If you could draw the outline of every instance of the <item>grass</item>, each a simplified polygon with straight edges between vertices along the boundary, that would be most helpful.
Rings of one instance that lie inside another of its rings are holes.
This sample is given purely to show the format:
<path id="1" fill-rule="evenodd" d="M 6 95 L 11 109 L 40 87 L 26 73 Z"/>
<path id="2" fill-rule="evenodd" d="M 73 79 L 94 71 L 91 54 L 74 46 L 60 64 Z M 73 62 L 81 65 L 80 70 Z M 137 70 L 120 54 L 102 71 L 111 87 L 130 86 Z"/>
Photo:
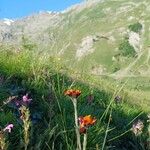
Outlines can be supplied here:
<path id="1" fill-rule="evenodd" d="M 77 89 L 81 90 L 81 94 L 77 101 L 77 106 L 78 116 L 85 116 L 90 114 L 97 119 L 96 124 L 88 129 L 87 137 L 81 134 L 81 141 L 85 141 L 84 147 L 87 147 L 87 150 L 109 150 L 149 150 L 147 139 L 149 139 L 149 132 L 146 131 L 149 124 L 146 117 L 149 112 L 149 78 L 139 77 L 132 77 L 116 80 L 106 76 L 95 76 L 90 74 L 91 68 L 100 64 L 106 69 L 108 74 L 113 72 L 117 65 L 121 70 L 126 67 L 135 60 L 132 58 L 120 57 L 118 61 L 113 63 L 112 58 L 118 51 L 119 44 L 126 35 L 121 33 L 118 29 L 124 27 L 124 31 L 128 30 L 128 26 L 132 25 L 137 21 L 135 17 L 132 21 L 127 21 L 129 15 L 139 18 L 140 14 L 139 7 L 128 12 L 116 15 L 116 12 L 119 13 L 117 8 L 123 6 L 123 2 L 127 3 L 127 1 L 114 2 L 107 1 L 91 9 L 85 9 L 79 13 L 65 14 L 66 15 L 62 21 L 63 26 L 55 28 L 48 29 L 44 31 L 55 38 L 46 50 L 43 46 L 39 51 L 36 46 L 26 39 L 24 44 L 18 49 L 14 46 L 0 46 L 0 132 L 0 140 L 2 139 L 1 132 L 4 137 L 9 150 L 33 149 L 40 150 L 76 150 L 76 134 L 74 126 L 74 111 L 70 98 L 64 96 L 65 89 Z M 92 35 L 114 36 L 115 42 L 108 41 L 101 39 L 94 44 L 95 52 L 85 57 L 80 61 L 76 62 L 75 53 L 83 38 Z M 32 103 L 27 107 L 25 120 L 19 119 L 22 115 L 14 103 L 15 99 L 11 96 L 16 96 L 21 102 L 23 96 L 27 93 L 32 97 Z M 145 31 L 143 40 L 145 52 L 140 59 L 133 67 L 132 71 L 138 73 L 140 65 L 144 65 L 147 55 L 148 50 L 146 46 L 148 42 L 148 35 Z M 139 136 L 135 136 L 131 130 L 132 126 L 138 119 L 142 120 L 145 126 L 143 133 Z M 12 133 L 2 133 L 5 126 L 11 123 L 15 124 Z M 111 13 L 105 13 L 105 8 L 111 7 Z M 122 97 L 119 103 L 114 100 L 116 96 Z M 57 53 L 64 48 L 64 52 L 60 57 Z M 148 31 L 148 24 L 145 22 L 145 30 Z M 91 97 L 93 98 L 92 102 L 88 102 Z M 66 44 L 70 45 L 65 49 Z M 142 4 L 141 11 L 144 9 Z M 112 24 L 109 25 L 109 20 Z M 11 98 L 12 100 L 8 102 Z"/>
<path id="2" fill-rule="evenodd" d="M 125 88 L 125 84 L 117 86 L 110 81 L 104 78 L 98 79 L 83 73 L 81 74 L 73 69 L 71 70 L 61 64 L 58 59 L 43 53 L 42 55 L 36 51 L 25 49 L 17 53 L 12 49 L 1 49 L 0 62 L 0 73 L 3 80 L 0 87 L 1 113 L 0 120 L 2 128 L 9 123 L 14 123 L 14 130 L 10 135 L 6 135 L 8 143 L 8 149 L 24 149 L 23 127 L 15 108 L 10 106 L 9 104 L 3 105 L 3 101 L 6 101 L 7 98 L 12 95 L 16 95 L 21 96 L 23 91 L 23 93 L 28 92 L 32 95 L 33 103 L 29 108 L 31 117 L 31 123 L 29 140 L 28 149 L 59 149 L 57 150 L 65 149 L 72 150 L 76 147 L 74 126 L 74 122 L 72 117 L 73 113 L 72 105 L 69 99 L 62 94 L 68 88 L 80 89 L 82 93 L 78 100 L 78 108 L 79 116 L 91 114 L 97 118 L 97 123 L 88 130 L 88 134 L 87 149 L 96 149 L 97 147 L 105 149 L 111 147 L 119 150 L 123 148 L 126 149 L 134 149 L 134 146 L 141 147 L 135 142 L 134 135 L 132 139 L 130 136 L 132 132 L 127 132 L 132 127 L 132 123 L 139 118 L 145 119 L 145 112 L 136 103 L 136 99 L 133 104 L 132 96 L 128 94 Z M 115 104 L 114 99 L 115 95 L 121 95 L 123 101 L 119 104 Z M 94 101 L 89 106 L 87 98 L 91 93 L 94 97 Z M 128 141 L 126 146 L 123 141 Z M 112 118 L 110 121 L 110 113 Z M 83 137 L 81 134 L 81 140 Z"/>

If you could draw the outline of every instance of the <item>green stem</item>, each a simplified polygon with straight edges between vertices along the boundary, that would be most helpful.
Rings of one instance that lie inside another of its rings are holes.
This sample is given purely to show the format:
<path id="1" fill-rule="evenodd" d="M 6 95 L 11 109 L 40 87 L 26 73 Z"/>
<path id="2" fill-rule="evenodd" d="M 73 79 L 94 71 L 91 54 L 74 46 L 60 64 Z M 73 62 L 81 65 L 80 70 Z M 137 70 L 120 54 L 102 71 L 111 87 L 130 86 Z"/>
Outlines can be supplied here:
<path id="1" fill-rule="evenodd" d="M 77 150 L 81 150 L 81 146 L 80 135 L 79 130 L 78 121 L 77 108 L 77 100 L 78 99 L 74 98 L 72 100 L 74 107 L 75 121 L 75 128 L 77 139 Z"/>
<path id="2" fill-rule="evenodd" d="M 83 150 L 86 150 L 87 142 L 87 133 L 84 134 L 83 146 Z"/>
<path id="3" fill-rule="evenodd" d="M 108 134 L 110 122 L 111 120 L 111 118 L 112 108 L 110 113 L 108 122 L 106 130 L 104 139 L 102 147 L 102 150 L 104 150 L 105 145 L 106 143 L 106 139 Z"/>
<path id="4" fill-rule="evenodd" d="M 27 150 L 27 145 L 25 145 L 25 150 Z"/>
<path id="5" fill-rule="evenodd" d="M 52 85 L 52 89 L 54 93 L 54 95 L 56 99 L 59 110 L 61 113 L 60 112 L 61 116 L 61 122 L 62 120 L 64 130 L 66 130 L 65 126 L 65 122 L 64 119 L 63 114 L 60 103 L 59 104 L 59 99 L 56 92 L 57 91 L 54 86 L 55 85 L 53 80 Z M 66 132 L 65 134 L 65 138 L 67 146 L 68 148 L 69 146 L 67 134 Z M 46 83 L 46 80 L 45 82 L 48 86 L 51 90 L 51 86 L 50 85 Z"/>

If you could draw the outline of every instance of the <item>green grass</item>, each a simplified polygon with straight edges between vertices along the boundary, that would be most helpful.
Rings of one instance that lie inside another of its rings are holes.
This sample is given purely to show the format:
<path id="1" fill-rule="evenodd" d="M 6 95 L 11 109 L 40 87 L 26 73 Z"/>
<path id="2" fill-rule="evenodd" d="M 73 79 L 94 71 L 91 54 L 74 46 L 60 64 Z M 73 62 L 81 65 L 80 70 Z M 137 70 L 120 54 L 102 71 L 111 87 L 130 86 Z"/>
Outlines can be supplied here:
<path id="1" fill-rule="evenodd" d="M 137 5 L 141 2 L 139 1 L 132 0 L 133 3 L 129 3 L 132 1 L 124 1 L 126 0 L 118 1 L 111 1 L 107 0 L 106 2 L 100 3 L 93 7 L 82 9 L 80 11 L 76 10 L 72 10 L 66 14 L 62 14 L 62 19 L 61 24 L 52 28 L 51 27 L 45 30 L 44 34 L 49 32 L 50 38 L 52 34 L 53 36 L 51 41 L 45 49 L 42 47 L 45 47 L 41 45 L 43 51 L 47 51 L 52 55 L 61 58 L 64 62 L 67 67 L 72 68 L 72 67 L 78 70 L 90 72 L 93 65 L 100 65 L 107 69 L 106 73 L 109 74 L 114 73 L 115 68 L 123 69 L 135 60 L 135 58 L 124 58 L 120 57 L 121 61 L 113 63 L 111 58 L 118 53 L 119 44 L 123 42 L 124 37 L 127 36 L 128 27 L 134 26 L 138 22 L 144 21 L 143 29 L 145 30 L 142 37 L 144 45 L 142 50 L 147 52 L 148 40 L 148 29 L 149 25 L 148 20 L 148 15 L 142 16 L 142 12 L 148 13 L 144 4 L 140 4 L 137 8 L 134 4 L 135 2 Z M 108 37 L 113 36 L 115 41 L 100 39 L 100 40 L 94 43 L 93 47 L 95 51 L 87 56 L 83 57 L 80 61 L 77 61 L 76 55 L 76 51 L 79 47 L 82 42 L 82 39 L 88 36 L 95 36 L 97 35 L 104 36 Z M 145 53 L 142 57 L 137 63 L 137 66 L 141 65 L 145 61 L 147 54 Z M 131 50 L 127 53 L 131 53 L 135 54 L 132 47 L 126 42 L 122 47 L 127 47 Z M 125 6 L 131 6 L 132 10 L 124 10 Z M 58 53 L 64 48 L 64 52 L 60 56 Z M 138 73 L 142 69 L 135 67 Z M 106 8 L 110 8 L 110 12 L 106 12 Z M 129 20 L 129 16 L 133 16 L 133 20 Z M 120 13 L 123 9 L 124 12 Z M 124 29 L 121 32 L 120 29 Z M 131 69 L 134 71 L 134 68 Z"/>
<path id="2" fill-rule="evenodd" d="M 55 58 L 49 56 L 43 53 L 42 55 L 36 51 L 25 50 L 15 53 L 12 48 L 11 50 L 13 51 L 5 50 L 1 50 L 0 61 L 0 73 L 6 78 L 0 88 L 1 102 L 3 101 L 10 96 L 14 88 L 19 96 L 18 90 L 23 88 L 25 90 L 31 93 L 33 100 L 33 104 L 30 108 L 31 115 L 35 113 L 42 114 L 42 120 L 37 123 L 32 125 L 30 133 L 30 142 L 28 148 L 45 149 L 65 149 L 72 150 L 76 148 L 75 143 L 74 122 L 72 117 L 73 113 L 72 105 L 69 99 L 64 96 L 63 92 L 70 87 L 80 89 L 82 93 L 78 100 L 78 105 L 79 115 L 86 115 L 91 114 L 97 118 L 97 122 L 88 132 L 88 149 L 93 149 L 97 147 L 101 148 L 104 142 L 104 135 L 106 135 L 106 130 L 108 122 L 108 117 L 112 109 L 112 120 L 110 123 L 110 130 L 107 134 L 105 148 L 109 147 L 110 145 L 114 145 L 118 150 L 122 149 L 121 144 L 126 149 L 130 148 L 134 150 L 133 146 L 136 139 L 129 138 L 132 133 L 129 132 L 123 136 L 120 136 L 132 127 L 133 121 L 137 119 L 136 117 L 145 119 L 145 117 L 143 118 L 145 112 L 139 115 L 144 109 L 134 102 L 133 101 L 133 97 L 126 92 L 124 85 L 118 87 L 111 80 L 103 78 L 100 79 L 83 73 L 81 74 L 73 69 L 71 70 L 66 67 Z M 14 113 L 14 109 L 6 105 L 2 106 L 2 102 L 1 104 L 2 114 L 0 118 L 2 123 L 0 128 L 2 128 L 7 124 L 11 122 L 15 124 L 14 130 L 11 135 L 7 136 L 7 140 L 10 142 L 8 150 L 12 148 L 20 150 L 24 147 L 21 141 L 23 140 L 22 127 L 18 122 L 18 118 Z M 113 99 L 117 95 L 121 95 L 123 99 L 122 103 L 118 105 L 115 104 Z M 93 93 L 94 99 L 92 105 L 88 105 L 87 98 L 90 93 Z M 124 145 L 124 141 L 130 141 L 130 144 Z M 110 140 L 115 138 L 115 140 Z"/>
<path id="3" fill-rule="evenodd" d="M 115 79 L 105 76 L 97 76 L 91 75 L 91 68 L 94 66 L 101 66 L 105 68 L 108 75 L 115 72 L 115 68 L 120 69 L 124 69 L 137 58 L 130 58 L 119 56 L 119 61 L 113 62 L 112 57 L 119 53 L 119 45 L 127 34 L 123 33 L 117 29 L 122 28 L 126 32 L 130 26 L 136 23 L 145 7 L 144 4 L 125 13 L 117 14 L 119 8 L 129 1 L 123 1 L 107 1 L 90 9 L 85 9 L 77 13 L 72 12 L 65 14 L 61 24 L 64 25 L 48 29 L 44 32 L 54 35 L 54 38 L 46 48 L 41 45 L 42 49 L 31 43 L 27 40 L 25 45 L 20 45 L 18 50 L 17 46 L 0 46 L 0 78 L 4 78 L 2 84 L 0 79 L 0 127 L 1 131 L 9 122 L 15 125 L 13 132 L 5 135 L 9 145 L 8 149 L 20 150 L 24 148 L 23 126 L 19 119 L 19 115 L 14 108 L 4 104 L 8 97 L 14 95 L 22 96 L 20 91 L 29 92 L 33 99 L 33 104 L 29 107 L 31 116 L 39 116 L 39 120 L 34 124 L 32 119 L 32 125 L 30 131 L 30 140 L 28 149 L 47 150 L 75 150 L 76 146 L 76 138 L 74 128 L 73 109 L 72 104 L 69 98 L 64 96 L 64 90 L 71 88 L 80 89 L 82 93 L 78 100 L 78 106 L 79 116 L 91 114 L 97 118 L 97 123 L 88 130 L 88 135 L 87 150 L 100 150 L 104 145 L 104 149 L 119 150 L 146 150 L 149 148 L 142 148 L 142 143 L 145 143 L 148 137 L 147 130 L 148 125 L 146 116 L 149 111 L 149 88 L 150 77 L 140 77 L 139 72 L 144 68 L 144 72 L 149 68 L 147 63 L 145 68 L 145 62 L 148 52 L 148 31 L 149 23 L 147 22 L 149 18 L 148 15 L 143 18 L 145 21 L 145 31 L 143 41 L 144 45 L 142 51 L 144 51 L 143 55 L 131 69 L 136 77 L 126 77 L 122 79 Z M 78 62 L 75 57 L 76 50 L 81 43 L 83 38 L 95 35 L 113 36 L 116 41 L 113 42 L 102 39 L 94 43 L 95 52 L 88 55 Z M 144 133 L 139 137 L 135 137 L 130 130 L 134 121 L 141 119 L 145 124 Z M 94 100 L 90 106 L 86 100 L 90 94 L 94 95 Z M 114 102 L 114 96 L 121 96 L 122 100 L 119 105 Z M 58 52 L 64 48 L 69 44 L 62 55 L 58 55 Z M 105 13 L 104 9 L 111 7 L 110 13 Z M 132 20 L 127 19 L 131 15 L 136 18 Z M 111 114 L 111 122 L 108 121 Z"/>

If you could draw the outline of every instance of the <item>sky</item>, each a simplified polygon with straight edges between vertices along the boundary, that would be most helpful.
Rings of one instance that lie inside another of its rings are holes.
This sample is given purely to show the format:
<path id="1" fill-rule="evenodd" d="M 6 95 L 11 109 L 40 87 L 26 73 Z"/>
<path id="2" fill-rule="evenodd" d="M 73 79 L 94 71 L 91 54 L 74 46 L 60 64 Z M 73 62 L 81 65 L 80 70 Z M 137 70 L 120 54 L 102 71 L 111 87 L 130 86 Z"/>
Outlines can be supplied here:
<path id="1" fill-rule="evenodd" d="M 80 2 L 84 0 L 0 0 L 0 19 L 4 18 L 13 19 L 19 18 L 30 15 L 31 14 L 41 11 L 61 11 L 72 5 Z"/>

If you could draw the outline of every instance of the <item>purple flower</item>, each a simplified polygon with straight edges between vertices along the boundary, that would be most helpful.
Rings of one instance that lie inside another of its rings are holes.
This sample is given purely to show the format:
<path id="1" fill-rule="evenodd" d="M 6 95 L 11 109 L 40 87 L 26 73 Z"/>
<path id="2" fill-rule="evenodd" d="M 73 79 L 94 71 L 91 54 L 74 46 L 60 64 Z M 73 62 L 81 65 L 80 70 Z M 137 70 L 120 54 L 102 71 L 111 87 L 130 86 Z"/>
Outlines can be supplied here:
<path id="1" fill-rule="evenodd" d="M 19 106 L 20 105 L 20 101 L 15 101 L 16 106 Z"/>
<path id="2" fill-rule="evenodd" d="M 13 124 L 10 124 L 6 126 L 3 130 L 4 132 L 7 131 L 10 133 L 11 133 L 11 131 L 14 126 Z"/>
<path id="3" fill-rule="evenodd" d="M 116 96 L 114 100 L 115 100 L 116 104 L 117 104 L 121 103 L 122 99 L 122 97 L 120 96 Z"/>
<path id="4" fill-rule="evenodd" d="M 88 95 L 87 99 L 88 103 L 88 104 L 92 104 L 92 103 L 94 99 L 94 97 L 92 94 Z"/>

